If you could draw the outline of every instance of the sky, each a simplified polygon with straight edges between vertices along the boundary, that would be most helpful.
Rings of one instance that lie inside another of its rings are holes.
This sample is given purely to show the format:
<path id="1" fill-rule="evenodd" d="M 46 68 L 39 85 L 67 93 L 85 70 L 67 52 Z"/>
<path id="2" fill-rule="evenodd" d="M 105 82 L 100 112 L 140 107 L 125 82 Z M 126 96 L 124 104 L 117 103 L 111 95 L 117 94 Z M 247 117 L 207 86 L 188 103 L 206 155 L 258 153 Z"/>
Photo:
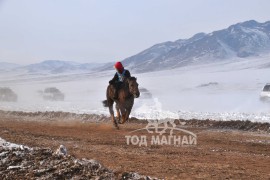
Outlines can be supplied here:
<path id="1" fill-rule="evenodd" d="M 189 38 L 195 34 L 201 32 L 209 33 L 213 31 L 223 29 L 233 24 L 253 19 L 259 22 L 270 21 L 270 0 L 132 0 L 19 0 L 0 0 L 0 62 L 7 62 L 21 64 L 27 64 L 40 62 L 46 60 L 61 60 L 92 63 L 119 61 L 136 54 L 157 43 Z"/>

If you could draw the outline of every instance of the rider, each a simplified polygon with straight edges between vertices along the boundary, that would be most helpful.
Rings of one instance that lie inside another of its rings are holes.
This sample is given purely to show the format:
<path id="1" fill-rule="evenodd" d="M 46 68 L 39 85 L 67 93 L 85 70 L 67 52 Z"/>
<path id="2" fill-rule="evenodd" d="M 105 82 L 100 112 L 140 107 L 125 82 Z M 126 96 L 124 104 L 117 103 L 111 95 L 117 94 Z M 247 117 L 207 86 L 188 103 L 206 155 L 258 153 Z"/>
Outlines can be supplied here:
<path id="1" fill-rule="evenodd" d="M 118 98 L 118 91 L 120 88 L 124 80 L 124 78 L 128 78 L 131 77 L 130 72 L 124 68 L 121 62 L 116 62 L 114 66 L 114 67 L 116 70 L 116 72 L 112 80 L 109 81 L 109 84 L 112 85 L 113 85 L 114 89 L 114 94 L 113 98 L 116 99 Z"/>

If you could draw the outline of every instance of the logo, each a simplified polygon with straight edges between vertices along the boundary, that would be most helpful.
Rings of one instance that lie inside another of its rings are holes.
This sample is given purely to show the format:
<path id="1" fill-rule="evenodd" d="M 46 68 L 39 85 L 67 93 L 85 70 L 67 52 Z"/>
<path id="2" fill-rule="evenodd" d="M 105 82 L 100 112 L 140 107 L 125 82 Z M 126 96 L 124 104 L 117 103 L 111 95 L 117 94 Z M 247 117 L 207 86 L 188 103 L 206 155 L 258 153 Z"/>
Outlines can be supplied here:
<path id="1" fill-rule="evenodd" d="M 166 119 L 162 120 L 148 120 L 147 119 L 148 123 L 145 128 L 138 129 L 130 132 L 131 135 L 129 135 L 125 136 L 127 145 L 148 146 L 149 144 L 152 145 L 171 145 L 179 147 L 182 146 L 192 146 L 197 145 L 197 135 L 190 131 L 181 128 L 181 126 L 185 125 L 185 122 L 181 122 L 180 120 L 169 119 Z M 179 121 L 178 125 L 174 122 Z"/>

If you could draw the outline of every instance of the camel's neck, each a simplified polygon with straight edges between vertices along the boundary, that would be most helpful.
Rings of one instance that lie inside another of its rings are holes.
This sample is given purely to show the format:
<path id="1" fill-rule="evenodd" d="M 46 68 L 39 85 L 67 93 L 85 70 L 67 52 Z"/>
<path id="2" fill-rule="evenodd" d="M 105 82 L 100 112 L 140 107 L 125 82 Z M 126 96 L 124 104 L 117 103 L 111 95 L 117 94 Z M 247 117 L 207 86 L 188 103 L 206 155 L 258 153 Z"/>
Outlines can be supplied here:
<path id="1" fill-rule="evenodd" d="M 123 93 L 125 98 L 127 98 L 131 96 L 132 96 L 132 95 L 129 90 L 129 86 L 127 82 L 124 82 L 124 85 L 122 89 L 124 93 Z"/>

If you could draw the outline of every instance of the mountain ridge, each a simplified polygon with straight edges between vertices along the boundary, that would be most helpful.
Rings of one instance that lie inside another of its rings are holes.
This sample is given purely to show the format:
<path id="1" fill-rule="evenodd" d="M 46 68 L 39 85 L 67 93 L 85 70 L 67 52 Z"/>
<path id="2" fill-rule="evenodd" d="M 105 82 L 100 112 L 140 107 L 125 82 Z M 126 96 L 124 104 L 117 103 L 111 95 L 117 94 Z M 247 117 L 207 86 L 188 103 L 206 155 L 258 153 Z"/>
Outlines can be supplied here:
<path id="1" fill-rule="evenodd" d="M 44 61 L 27 65 L 20 65 L 11 63 L 1 62 L 0 61 L 0 65 L 6 65 L 1 68 L 0 67 L 0 72 L 18 71 L 23 73 L 38 74 L 42 73 L 45 74 L 58 74 L 68 72 L 79 72 L 77 71 L 84 72 L 94 71 L 97 69 L 107 64 L 108 63 L 81 63 L 72 61 L 56 60 L 44 60 Z"/>
<path id="2" fill-rule="evenodd" d="M 198 33 L 187 39 L 179 39 L 175 41 L 169 41 L 156 44 L 145 50 L 137 54 L 127 58 L 122 61 L 125 66 L 134 71 L 140 73 L 142 72 L 155 71 L 166 69 L 175 68 L 191 64 L 216 61 L 234 58 L 243 58 L 255 56 L 270 52 L 270 21 L 260 23 L 254 20 L 250 20 L 232 25 L 225 29 L 214 31 L 210 33 Z"/>

